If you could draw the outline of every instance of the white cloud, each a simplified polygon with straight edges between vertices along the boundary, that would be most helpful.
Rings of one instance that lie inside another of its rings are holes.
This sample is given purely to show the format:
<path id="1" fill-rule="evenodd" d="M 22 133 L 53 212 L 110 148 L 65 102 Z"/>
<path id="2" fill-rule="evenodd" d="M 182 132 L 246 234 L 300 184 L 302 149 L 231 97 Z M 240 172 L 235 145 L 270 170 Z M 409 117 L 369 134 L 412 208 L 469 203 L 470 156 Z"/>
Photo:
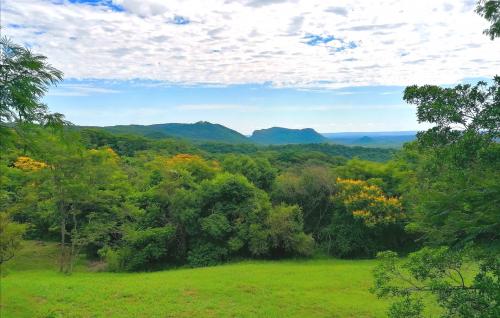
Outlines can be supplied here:
<path id="1" fill-rule="evenodd" d="M 48 56 L 51 63 L 63 70 L 67 78 L 89 78 L 119 80 L 143 79 L 186 84 L 224 85 L 254 83 L 270 83 L 276 87 L 329 88 L 368 85 L 402 85 L 430 83 L 437 84 L 454 83 L 468 77 L 491 77 L 500 71 L 500 41 L 491 41 L 481 32 L 488 24 L 474 12 L 469 0 L 460 1 L 426 0 L 336 1 L 333 7 L 323 0 L 198 0 L 112 0 L 113 4 L 123 7 L 123 12 L 114 11 L 111 7 L 71 3 L 67 1 L 19 0 L 4 0 L 2 4 L 2 32 L 19 42 L 31 45 L 34 51 Z M 306 35 L 317 35 L 320 41 L 334 37 L 330 45 L 307 45 Z"/>
<path id="2" fill-rule="evenodd" d="M 50 90 L 47 95 L 50 96 L 88 96 L 96 94 L 112 94 L 121 92 L 117 90 L 94 86 L 87 84 L 63 84 L 59 86 Z"/>

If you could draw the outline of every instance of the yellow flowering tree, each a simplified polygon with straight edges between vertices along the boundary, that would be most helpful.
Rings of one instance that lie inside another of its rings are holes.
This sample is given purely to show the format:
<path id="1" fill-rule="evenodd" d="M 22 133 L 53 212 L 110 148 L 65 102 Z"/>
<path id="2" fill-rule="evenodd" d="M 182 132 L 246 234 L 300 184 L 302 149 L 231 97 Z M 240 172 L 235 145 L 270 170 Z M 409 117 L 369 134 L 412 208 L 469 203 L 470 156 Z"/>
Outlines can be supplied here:
<path id="1" fill-rule="evenodd" d="M 24 171 L 37 171 L 47 167 L 47 164 L 43 162 L 35 160 L 29 157 L 25 156 L 21 156 L 17 158 L 17 159 L 14 163 L 15 167 Z"/>
<path id="2" fill-rule="evenodd" d="M 360 257 L 373 256 L 379 251 L 391 249 L 396 251 L 406 245 L 410 237 L 404 232 L 405 218 L 404 210 L 399 198 L 388 196 L 381 188 L 373 182 L 361 180 L 337 178 L 335 184 L 335 193 L 330 197 L 333 204 L 330 225 L 321 233 L 326 250 L 333 255 L 341 257 Z"/>
<path id="3" fill-rule="evenodd" d="M 337 183 L 339 191 L 336 195 L 336 199 L 343 203 L 347 211 L 357 218 L 361 218 L 367 227 L 373 227 L 382 224 L 392 224 L 404 219 L 404 214 L 402 205 L 400 201 L 397 197 L 389 197 L 385 195 L 381 188 L 362 180 L 346 179 L 337 178 Z"/>
<path id="4" fill-rule="evenodd" d="M 168 175 L 181 175 L 187 172 L 198 182 L 205 179 L 209 179 L 214 177 L 216 173 L 220 171 L 220 166 L 218 162 L 214 161 L 208 161 L 197 155 L 185 154 L 178 154 L 168 159 L 164 162 L 164 166 Z"/>

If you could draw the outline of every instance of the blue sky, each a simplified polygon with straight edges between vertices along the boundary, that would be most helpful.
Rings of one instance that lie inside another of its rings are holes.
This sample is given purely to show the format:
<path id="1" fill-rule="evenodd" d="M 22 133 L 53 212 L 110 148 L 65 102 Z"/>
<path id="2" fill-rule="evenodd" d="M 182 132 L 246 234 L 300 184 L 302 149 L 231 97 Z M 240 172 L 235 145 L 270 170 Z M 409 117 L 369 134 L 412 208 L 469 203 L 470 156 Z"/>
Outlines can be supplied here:
<path id="1" fill-rule="evenodd" d="M 250 133 L 255 129 L 277 126 L 296 128 L 312 127 L 322 132 L 403 130 L 414 130 L 418 128 L 414 114 L 414 108 L 403 103 L 401 99 L 403 88 L 395 86 L 352 87 L 340 89 L 312 89 L 276 88 L 269 85 L 253 85 L 209 86 L 195 85 L 191 86 L 171 85 L 152 81 L 118 82 L 95 80 L 67 80 L 60 86 L 51 90 L 45 100 L 52 110 L 64 113 L 71 122 L 84 125 L 149 124 L 172 122 L 193 122 L 203 120 L 222 124 L 246 134 Z"/>
<path id="2" fill-rule="evenodd" d="M 219 123 L 247 134 L 256 129 L 278 126 L 293 128 L 311 127 L 321 132 L 415 130 L 424 127 L 417 125 L 414 108 L 401 101 L 404 86 L 415 84 L 449 85 L 477 78 L 490 78 L 500 70 L 500 41 L 491 41 L 481 32 L 488 24 L 474 12 L 475 0 L 397 0 L 361 1 L 339 0 L 334 2 L 319 0 L 2 0 L 2 33 L 48 57 L 49 62 L 65 73 L 65 81 L 50 91 L 44 100 L 52 110 L 64 113 L 71 122 L 84 125 L 147 124 L 170 122 L 193 122 L 204 120 Z"/>

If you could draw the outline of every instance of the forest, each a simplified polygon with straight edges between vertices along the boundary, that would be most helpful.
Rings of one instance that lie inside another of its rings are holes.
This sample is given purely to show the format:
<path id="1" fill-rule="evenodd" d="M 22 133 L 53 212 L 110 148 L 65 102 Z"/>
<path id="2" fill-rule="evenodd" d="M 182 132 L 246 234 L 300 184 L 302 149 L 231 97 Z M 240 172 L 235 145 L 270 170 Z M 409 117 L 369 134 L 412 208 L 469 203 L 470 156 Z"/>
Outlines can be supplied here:
<path id="1" fill-rule="evenodd" d="M 0 157 L 0 265 L 8 266 L 29 242 L 57 242 L 56 257 L 59 272 L 69 277 L 84 259 L 100 265 L 100 271 L 121 273 L 158 271 L 212 266 L 249 260 L 269 261 L 331 258 L 353 260 L 376 259 L 369 290 L 377 297 L 391 300 L 387 314 L 391 317 L 424 317 L 425 307 L 438 308 L 441 317 L 500 317 L 500 143 L 500 78 L 449 87 L 430 85 L 408 86 L 404 92 L 404 102 L 416 106 L 418 122 L 430 124 L 432 128 L 419 132 L 416 140 L 405 144 L 400 150 L 343 146 L 334 144 L 259 145 L 206 142 L 197 143 L 170 137 L 149 138 L 143 135 L 107 131 L 94 127 L 75 127 L 60 114 L 52 113 L 42 101 L 44 94 L 64 76 L 44 58 L 2 37 Z M 492 38 L 499 37 L 498 2 L 490 1 L 495 7 L 479 7 L 478 12 L 495 21 L 490 32 Z"/>

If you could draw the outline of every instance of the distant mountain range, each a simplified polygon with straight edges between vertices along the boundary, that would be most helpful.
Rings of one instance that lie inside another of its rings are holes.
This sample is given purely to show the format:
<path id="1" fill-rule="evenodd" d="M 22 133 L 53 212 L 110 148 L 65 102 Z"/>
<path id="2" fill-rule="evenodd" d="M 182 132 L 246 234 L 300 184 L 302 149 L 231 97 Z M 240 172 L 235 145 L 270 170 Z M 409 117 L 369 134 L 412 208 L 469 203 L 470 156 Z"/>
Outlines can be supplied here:
<path id="1" fill-rule="evenodd" d="M 352 145 L 368 147 L 398 148 L 400 148 L 404 143 L 413 141 L 416 137 L 416 131 L 396 131 L 394 132 L 357 132 L 335 133 L 328 133 L 322 134 L 331 142 L 344 145 Z"/>
<path id="2" fill-rule="evenodd" d="M 217 142 L 234 144 L 251 143 L 266 145 L 333 143 L 345 145 L 371 147 L 376 147 L 399 148 L 406 142 L 414 140 L 416 135 L 416 131 L 382 132 L 359 132 L 337 133 L 327 133 L 321 134 L 310 128 L 302 129 L 292 129 L 277 127 L 257 130 L 250 136 L 246 136 L 236 131 L 221 125 L 203 121 L 191 124 L 177 123 L 172 123 L 149 125 L 124 125 L 101 127 L 92 127 L 119 134 L 136 134 L 151 138 L 161 138 L 172 137 L 185 139 L 197 142 Z"/>

